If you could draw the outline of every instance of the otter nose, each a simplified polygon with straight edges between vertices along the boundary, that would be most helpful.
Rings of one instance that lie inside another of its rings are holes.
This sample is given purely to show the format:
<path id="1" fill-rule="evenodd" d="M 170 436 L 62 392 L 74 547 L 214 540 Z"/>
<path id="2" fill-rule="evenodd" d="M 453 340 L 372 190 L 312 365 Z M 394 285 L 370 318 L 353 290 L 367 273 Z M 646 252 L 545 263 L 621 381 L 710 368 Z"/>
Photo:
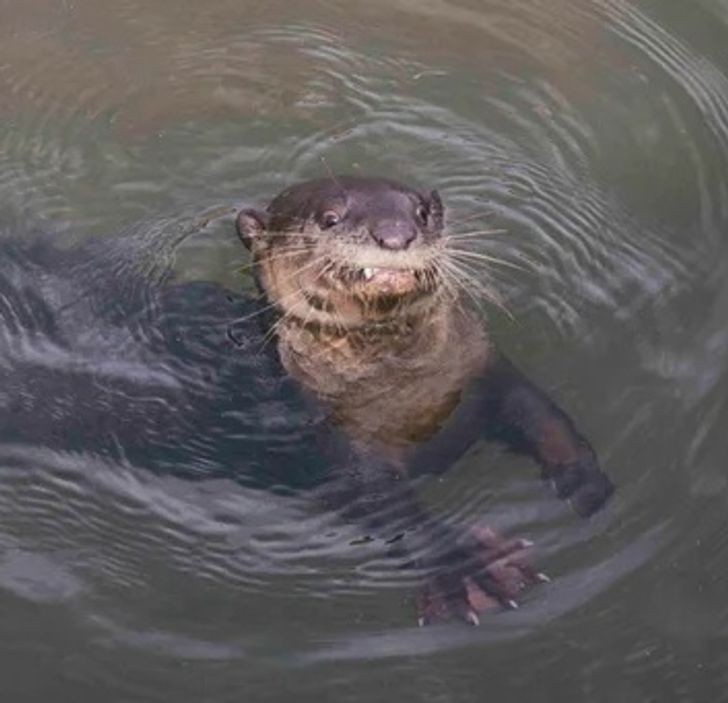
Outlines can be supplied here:
<path id="1" fill-rule="evenodd" d="M 387 223 L 382 223 L 370 230 L 370 234 L 380 247 L 391 250 L 405 250 L 417 236 L 417 230 L 407 223 L 395 222 L 389 222 Z"/>

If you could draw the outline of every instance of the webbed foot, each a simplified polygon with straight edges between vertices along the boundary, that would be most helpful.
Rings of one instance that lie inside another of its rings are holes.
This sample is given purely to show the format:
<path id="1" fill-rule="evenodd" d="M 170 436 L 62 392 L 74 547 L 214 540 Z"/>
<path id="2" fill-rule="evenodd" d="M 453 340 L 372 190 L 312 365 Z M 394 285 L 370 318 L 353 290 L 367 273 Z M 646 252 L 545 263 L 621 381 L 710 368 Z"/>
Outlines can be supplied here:
<path id="1" fill-rule="evenodd" d="M 548 577 L 534 569 L 527 561 L 526 554 L 532 543 L 528 540 L 517 538 L 505 538 L 488 527 L 479 526 L 470 530 L 465 539 L 436 560 L 435 571 L 417 597 L 418 622 L 423 625 L 454 616 L 469 624 L 478 625 L 483 612 L 500 607 L 513 610 L 518 607 L 517 598 L 527 586 L 548 581 Z"/>

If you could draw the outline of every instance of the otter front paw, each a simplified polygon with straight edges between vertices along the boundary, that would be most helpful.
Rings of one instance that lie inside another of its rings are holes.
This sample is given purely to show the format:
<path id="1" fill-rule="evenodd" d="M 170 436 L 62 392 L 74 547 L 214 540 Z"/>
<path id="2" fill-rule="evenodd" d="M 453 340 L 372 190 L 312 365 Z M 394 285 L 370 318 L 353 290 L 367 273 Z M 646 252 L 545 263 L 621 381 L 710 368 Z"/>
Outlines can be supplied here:
<path id="1" fill-rule="evenodd" d="M 551 480 L 558 496 L 569 501 L 577 514 L 583 517 L 588 517 L 600 509 L 607 501 L 615 489 L 613 484 L 605 473 L 601 471 L 594 456 L 588 455 L 568 463 L 559 465 L 550 469 L 547 475 Z"/>
<path id="2" fill-rule="evenodd" d="M 533 545 L 530 541 L 518 538 L 506 539 L 487 527 L 476 527 L 469 532 L 466 539 L 436 559 L 433 565 L 435 570 L 419 594 L 416 602 L 419 624 L 424 625 L 453 616 L 469 624 L 478 625 L 482 612 L 499 607 L 514 609 L 518 607 L 517 598 L 527 585 L 549 581 L 548 576 L 533 569 L 526 559 L 526 551 Z"/>

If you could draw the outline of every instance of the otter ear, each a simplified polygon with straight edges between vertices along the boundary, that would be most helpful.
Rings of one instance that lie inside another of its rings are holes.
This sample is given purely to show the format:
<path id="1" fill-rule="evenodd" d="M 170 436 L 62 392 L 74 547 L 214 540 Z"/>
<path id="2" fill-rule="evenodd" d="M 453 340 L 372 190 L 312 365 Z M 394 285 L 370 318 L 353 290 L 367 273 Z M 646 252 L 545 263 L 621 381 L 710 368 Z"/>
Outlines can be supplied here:
<path id="1" fill-rule="evenodd" d="M 267 229 L 269 217 L 267 213 L 253 209 L 244 209 L 237 215 L 236 222 L 237 233 L 247 248 L 250 249 L 254 240 L 260 237 Z"/>
<path id="2" fill-rule="evenodd" d="M 444 208 L 439 194 L 437 190 L 432 190 L 429 195 L 428 201 L 431 216 L 438 226 L 442 228 L 444 215 Z"/>

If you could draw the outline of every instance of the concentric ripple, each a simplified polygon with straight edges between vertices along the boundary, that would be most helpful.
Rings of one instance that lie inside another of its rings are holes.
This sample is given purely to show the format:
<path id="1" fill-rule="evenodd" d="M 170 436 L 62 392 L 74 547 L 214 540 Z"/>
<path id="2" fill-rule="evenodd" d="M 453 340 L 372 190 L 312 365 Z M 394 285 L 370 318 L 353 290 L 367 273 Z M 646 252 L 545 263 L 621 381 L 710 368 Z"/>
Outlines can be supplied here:
<path id="1" fill-rule="evenodd" d="M 366 3 L 305 2 L 33 1 L 0 4 L 0 409 L 0 598 L 8 613 L 1 659 L 26 676 L 10 692 L 45 694 L 27 673 L 36 664 L 71 697 L 112 690 L 134 700 L 240 700 L 241 691 L 261 701 L 295 689 L 297 699 L 371 700 L 372 690 L 405 700 L 480 700 L 487 689 L 500 700 L 527 700 L 537 689 L 550 698 L 656 699 L 720 700 L 728 662 L 711 644 L 726 636 L 725 436 L 728 365 L 726 267 L 728 244 L 728 17 L 720 4 L 614 0 L 372 0 Z M 307 489 L 319 468 L 312 456 L 311 418 L 271 370 L 265 350 L 244 347 L 249 312 L 240 293 L 255 289 L 229 217 L 240 205 L 261 205 L 294 180 L 335 172 L 380 174 L 441 191 L 462 276 L 476 300 L 484 282 L 502 292 L 505 311 L 483 303 L 484 322 L 507 353 L 574 417 L 619 489 L 606 511 L 584 524 L 552 495 L 528 460 L 479 444 L 440 478 L 423 478 L 416 487 L 431 513 L 455 529 L 485 523 L 535 541 L 534 560 L 553 581 L 526 594 L 519 613 L 494 614 L 477 633 L 461 628 L 416 629 L 412 599 L 420 577 L 389 552 L 385 540 L 326 513 Z M 71 422 L 108 397 L 124 412 L 108 426 Z M 373 686 L 371 659 L 388 658 Z M 60 422 L 73 427 L 61 442 L 51 429 Z M 205 427 L 191 420 L 210 405 Z M 174 347 L 172 329 L 188 331 Z M 224 319 L 240 325 L 226 337 Z"/>

